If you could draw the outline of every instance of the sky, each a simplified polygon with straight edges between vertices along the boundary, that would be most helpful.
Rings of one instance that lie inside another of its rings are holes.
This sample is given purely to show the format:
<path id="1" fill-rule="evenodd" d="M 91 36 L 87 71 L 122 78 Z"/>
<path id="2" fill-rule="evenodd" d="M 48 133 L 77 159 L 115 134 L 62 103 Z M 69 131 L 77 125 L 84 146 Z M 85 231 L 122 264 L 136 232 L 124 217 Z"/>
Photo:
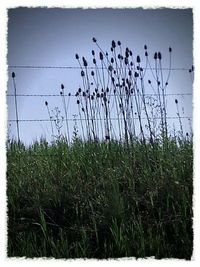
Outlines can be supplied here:
<path id="1" fill-rule="evenodd" d="M 15 68 L 11 66 L 62 66 L 79 67 L 78 63 L 75 57 L 76 53 L 85 57 L 92 67 L 92 59 L 91 50 L 99 51 L 91 39 L 95 37 L 104 51 L 110 51 L 111 40 L 121 41 L 123 46 L 132 49 L 134 56 L 140 55 L 144 63 L 144 44 L 148 46 L 148 54 L 152 59 L 155 51 L 162 51 L 163 65 L 166 69 L 169 65 L 169 57 L 168 48 L 172 46 L 172 68 L 182 68 L 186 70 L 172 70 L 167 93 L 180 94 L 191 94 L 180 96 L 168 96 L 168 116 L 176 116 L 176 106 L 174 100 L 178 99 L 180 106 L 181 116 L 192 117 L 192 84 L 193 78 L 189 71 L 193 63 L 193 21 L 191 9 L 151 9 L 147 10 L 141 9 L 89 9 L 45 8 L 15 8 L 8 11 L 8 73 L 9 77 L 7 95 L 13 95 L 14 89 L 11 74 L 14 70 L 16 76 L 15 80 L 18 94 L 28 95 L 45 94 L 59 94 L 61 83 L 65 86 L 67 92 L 74 94 L 82 83 L 79 69 L 29 68 Z M 51 110 L 58 105 L 64 117 L 61 97 L 43 97 L 19 96 L 17 99 L 19 119 L 23 120 L 48 119 L 48 113 L 44 102 L 48 101 Z M 51 134 L 51 127 L 50 122 L 31 122 L 19 122 L 20 134 L 20 139 L 27 144 L 43 136 L 48 139 Z M 16 120 L 14 96 L 7 96 L 8 120 Z M 78 113 L 75 99 L 71 96 L 69 107 L 69 118 L 73 119 L 73 115 Z M 16 122 L 9 122 L 9 133 L 10 137 L 16 137 Z M 189 131 L 188 119 L 183 119 L 184 132 Z M 70 136 L 73 129 L 74 122 L 70 121 Z M 148 86 L 146 93 L 152 93 Z"/>

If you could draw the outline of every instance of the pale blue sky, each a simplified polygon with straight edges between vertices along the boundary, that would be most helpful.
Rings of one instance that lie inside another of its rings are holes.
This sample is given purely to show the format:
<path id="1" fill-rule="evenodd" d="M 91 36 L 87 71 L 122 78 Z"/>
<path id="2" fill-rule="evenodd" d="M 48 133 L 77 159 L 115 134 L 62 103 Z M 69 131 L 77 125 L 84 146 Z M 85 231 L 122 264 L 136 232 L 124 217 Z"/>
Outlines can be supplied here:
<path id="1" fill-rule="evenodd" d="M 8 35 L 8 65 L 59 66 L 72 66 L 77 67 L 78 65 L 74 55 L 77 53 L 81 56 L 85 56 L 89 62 L 92 58 L 91 51 L 93 49 L 97 50 L 92 41 L 92 37 L 96 37 L 100 45 L 105 51 L 109 51 L 112 39 L 121 41 L 124 47 L 129 47 L 135 56 L 139 54 L 144 60 L 144 43 L 148 46 L 149 55 L 153 57 L 154 51 L 161 51 L 163 56 L 163 63 L 164 67 L 168 67 L 169 61 L 168 56 L 168 49 L 170 45 L 173 49 L 172 60 L 172 67 L 190 69 L 193 63 L 192 52 L 192 13 L 191 9 L 157 9 L 153 10 L 133 9 L 89 9 L 87 10 L 79 9 L 17 8 L 9 10 Z M 9 68 L 9 77 L 14 70 L 16 77 L 16 81 L 18 94 L 59 94 L 61 82 L 73 94 L 82 83 L 79 69 L 62 70 L 58 69 L 15 69 Z M 61 97 L 18 97 L 19 119 L 48 119 L 48 116 L 44 101 L 48 101 L 51 109 L 59 105 L 63 116 Z M 27 143 L 43 135 L 50 136 L 50 123 L 38 122 L 20 122 L 20 138 Z M 172 71 L 169 85 L 167 93 L 192 93 L 192 78 L 188 71 Z M 179 99 L 180 107 L 185 109 L 183 116 L 192 116 L 192 96 L 176 97 L 168 97 L 168 116 L 176 116 L 176 111 L 174 101 L 175 98 Z M 8 96 L 8 119 L 15 119 L 14 98 Z M 69 107 L 69 117 L 73 119 L 73 114 L 77 114 L 77 107 L 75 103 L 75 99 L 71 99 Z M 14 91 L 11 78 L 8 82 L 8 94 L 13 94 Z M 16 123 L 11 123 L 11 135 L 16 136 Z M 188 121 L 185 121 L 185 130 L 188 130 Z M 72 130 L 74 123 L 70 123 Z"/>

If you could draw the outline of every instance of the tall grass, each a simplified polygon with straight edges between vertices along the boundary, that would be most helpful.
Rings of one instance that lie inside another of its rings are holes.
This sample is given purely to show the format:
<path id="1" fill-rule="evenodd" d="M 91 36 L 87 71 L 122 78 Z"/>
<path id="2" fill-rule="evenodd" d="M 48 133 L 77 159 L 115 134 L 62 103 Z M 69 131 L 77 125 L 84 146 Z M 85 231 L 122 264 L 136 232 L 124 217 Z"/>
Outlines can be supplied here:
<path id="1" fill-rule="evenodd" d="M 63 140 L 51 145 L 44 140 L 26 148 L 21 144 L 20 149 L 15 141 L 10 143 L 7 152 L 7 184 L 8 206 L 8 256 L 71 258 L 88 257 L 86 258 L 137 257 L 155 256 L 157 258 L 191 258 L 193 241 L 192 220 L 193 213 L 192 208 L 192 140 L 178 141 L 172 139 L 168 143 L 168 150 L 164 151 L 158 142 L 153 150 L 150 145 L 145 145 L 138 140 L 134 142 L 131 156 L 125 143 L 110 142 L 110 146 L 103 142 L 99 143 L 76 141 L 70 146 Z M 19 152 L 21 157 L 21 169 L 17 163 Z M 146 161 L 145 152 L 147 148 L 149 161 Z"/>
<path id="2" fill-rule="evenodd" d="M 77 136 L 77 123 L 74 129 L 74 135 L 70 143 L 69 127 L 67 123 L 68 107 L 66 103 L 63 84 L 61 84 L 61 96 L 66 118 L 66 137 L 62 137 L 60 131 L 63 120 L 57 107 L 53 117 L 50 112 L 47 100 L 45 103 L 50 120 L 54 140 L 49 143 L 43 139 L 28 146 L 10 139 L 7 143 L 7 185 L 8 207 L 8 256 L 71 258 L 101 258 L 134 257 L 178 258 L 191 259 L 193 244 L 193 231 L 192 227 L 193 161 L 192 132 L 184 134 L 177 100 L 175 100 L 180 127 L 180 133 L 170 134 L 167 123 L 167 111 L 165 95 L 170 74 L 172 49 L 169 48 L 169 74 L 164 78 L 162 67 L 162 57 L 161 52 L 155 52 L 154 57 L 155 68 L 151 66 L 146 45 L 144 47 L 145 63 L 143 68 L 141 58 L 138 54 L 134 61 L 132 51 L 127 47 L 123 53 L 122 42 L 111 41 L 111 56 L 102 50 L 96 39 L 92 38 L 99 51 L 92 50 L 94 69 L 89 73 L 88 63 L 84 56 L 81 61 L 77 53 L 76 58 L 81 68 L 82 86 L 78 88 L 76 93 L 81 136 Z M 155 93 L 155 98 L 146 97 L 146 89 L 147 84 Z M 148 67 L 153 78 L 144 80 Z M 155 130 L 157 114 L 159 116 L 158 131 Z M 112 120 L 112 113 L 117 115 L 115 126 Z M 54 123 L 58 134 L 55 135 Z M 20 156 L 20 166 L 17 160 Z"/>

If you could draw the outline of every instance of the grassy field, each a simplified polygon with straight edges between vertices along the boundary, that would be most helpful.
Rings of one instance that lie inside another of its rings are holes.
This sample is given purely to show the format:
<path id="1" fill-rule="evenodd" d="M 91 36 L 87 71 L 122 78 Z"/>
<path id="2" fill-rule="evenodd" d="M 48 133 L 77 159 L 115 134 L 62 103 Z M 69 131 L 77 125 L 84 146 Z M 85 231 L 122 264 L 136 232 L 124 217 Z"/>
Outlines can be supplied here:
<path id="1" fill-rule="evenodd" d="M 193 159 L 192 142 L 189 138 L 180 140 L 168 139 L 164 145 L 160 143 L 145 144 L 137 139 L 128 144 L 114 141 L 107 142 L 83 142 L 77 139 L 69 146 L 64 139 L 49 145 L 45 140 L 35 143 L 28 148 L 13 141 L 8 144 L 7 153 L 8 238 L 8 256 L 71 258 L 105 258 L 128 257 L 143 257 L 154 256 L 158 258 L 177 258 L 190 259 L 192 254 L 193 242 L 192 215 L 193 173 Z"/>

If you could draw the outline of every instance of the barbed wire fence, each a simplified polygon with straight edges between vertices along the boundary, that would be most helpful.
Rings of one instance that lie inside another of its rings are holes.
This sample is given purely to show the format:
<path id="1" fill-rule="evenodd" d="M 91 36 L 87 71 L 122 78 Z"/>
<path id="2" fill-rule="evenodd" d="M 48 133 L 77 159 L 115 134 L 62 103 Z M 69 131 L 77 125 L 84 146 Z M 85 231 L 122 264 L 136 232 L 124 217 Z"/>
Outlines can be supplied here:
<path id="1" fill-rule="evenodd" d="M 17 101 L 19 97 L 31 98 L 34 97 L 64 97 L 72 97 L 77 98 L 77 94 L 48 94 L 21 94 L 17 93 L 16 87 L 16 83 L 14 81 L 14 93 L 7 93 L 7 97 L 15 97 L 15 105 L 17 105 Z M 25 69 L 40 69 L 38 70 L 47 69 L 60 69 L 58 70 L 64 69 L 68 70 L 69 69 L 82 69 L 82 67 L 66 66 L 44 66 L 22 65 L 12 65 L 8 66 L 8 70 Z M 17 124 L 18 144 L 20 141 L 20 135 L 19 133 L 20 123 L 45 122 L 51 122 L 56 120 L 51 118 L 45 119 L 36 118 L 38 119 L 27 119 L 19 118 L 19 115 L 16 108 L 16 119 L 8 119 L 9 124 L 12 122 Z M 80 116 L 75 118 L 70 118 L 65 114 L 66 116 L 61 118 L 67 123 L 70 122 L 75 122 L 79 121 L 82 126 L 82 121 L 88 122 L 87 116 L 83 117 Z M 183 71 L 191 73 L 193 72 L 193 67 L 191 68 L 175 67 L 177 68 L 164 68 L 163 66 L 162 70 L 171 71 Z M 166 120 L 188 120 L 192 120 L 192 116 L 181 116 L 179 113 L 178 116 L 166 116 Z M 165 97 L 170 96 L 178 97 L 179 96 L 192 96 L 192 93 L 166 93 L 162 95 Z M 92 117 L 89 119 L 93 122 L 98 121 L 105 123 L 108 118 L 104 117 L 100 117 Z M 146 120 L 147 118 L 135 113 L 134 112 L 134 116 L 131 117 L 133 121 L 138 120 Z M 110 125 L 112 125 L 112 121 L 119 121 L 119 117 L 115 116 L 109 116 Z M 152 97 L 157 96 L 157 93 L 142 93 L 146 97 Z M 107 97 L 116 97 L 116 94 L 112 93 L 108 94 L 107 93 Z M 159 116 L 154 116 L 153 120 L 160 120 L 163 118 Z M 95 70 L 95 67 L 89 67 L 88 65 L 87 70 Z M 15 74 L 13 71 L 12 74 L 13 82 L 15 79 Z M 82 134 L 84 137 L 84 131 L 87 130 L 82 128 Z M 145 67 L 150 70 L 156 69 L 152 67 L 151 68 Z M 136 96 L 136 94 L 132 93 L 132 96 Z M 107 139 L 106 133 L 105 131 L 104 135 Z M 116 139 L 119 134 L 115 134 Z M 96 125 L 94 128 L 101 127 Z M 106 67 L 102 67 L 101 69 L 106 69 Z M 87 127 L 87 123 L 85 127 Z M 114 133 L 114 128 L 113 131 Z M 69 135 L 68 138 L 69 140 Z"/>

